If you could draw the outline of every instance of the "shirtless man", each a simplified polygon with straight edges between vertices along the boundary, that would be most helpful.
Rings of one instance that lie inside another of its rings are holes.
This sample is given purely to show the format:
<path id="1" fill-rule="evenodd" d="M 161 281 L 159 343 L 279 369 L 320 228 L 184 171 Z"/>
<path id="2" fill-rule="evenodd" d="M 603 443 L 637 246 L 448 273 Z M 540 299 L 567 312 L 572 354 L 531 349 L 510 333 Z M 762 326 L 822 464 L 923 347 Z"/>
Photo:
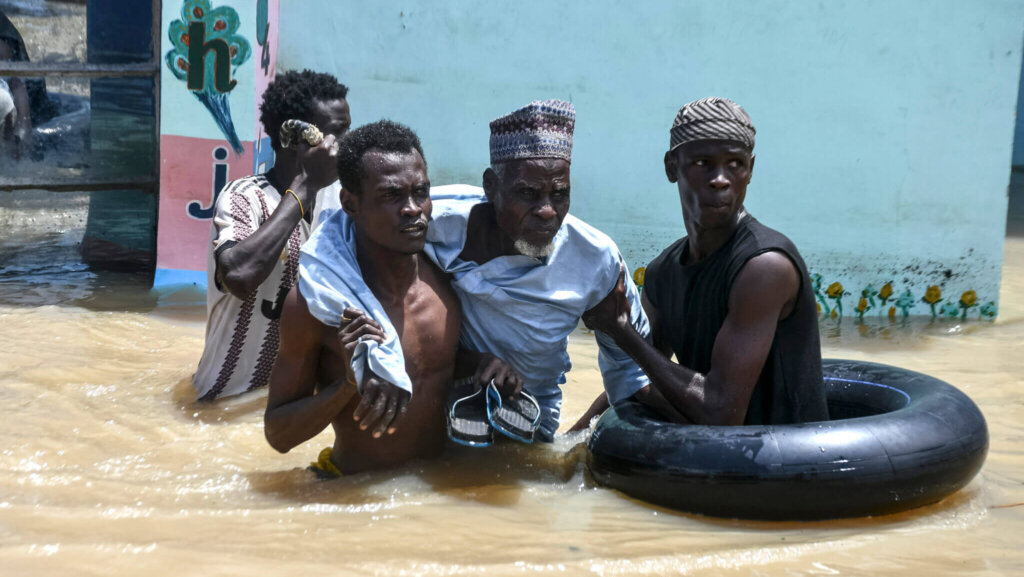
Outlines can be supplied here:
<path id="1" fill-rule="evenodd" d="M 383 336 L 369 318 L 347 308 L 341 316 L 341 329 L 320 322 L 310 312 L 307 301 L 296 287 L 287 296 L 281 323 L 281 349 L 270 378 L 265 433 L 270 445 L 282 453 L 320 433 L 330 423 L 336 434 L 333 450 L 322 452 L 318 468 L 337 475 L 392 467 L 412 459 L 438 456 L 445 443 L 445 403 L 452 378 L 459 333 L 459 304 L 446 276 L 422 255 L 431 208 L 430 184 L 419 138 L 407 127 L 385 120 L 358 128 L 341 141 L 337 167 L 344 188 L 342 207 L 351 219 L 356 258 L 367 285 L 393 323 L 404 350 L 405 367 L 414 386 L 414 395 L 367 373 L 357 392 L 356 378 L 350 367 L 352 354 L 360 337 Z M 317 234 L 311 242 L 332 243 L 343 249 L 346 240 Z"/>

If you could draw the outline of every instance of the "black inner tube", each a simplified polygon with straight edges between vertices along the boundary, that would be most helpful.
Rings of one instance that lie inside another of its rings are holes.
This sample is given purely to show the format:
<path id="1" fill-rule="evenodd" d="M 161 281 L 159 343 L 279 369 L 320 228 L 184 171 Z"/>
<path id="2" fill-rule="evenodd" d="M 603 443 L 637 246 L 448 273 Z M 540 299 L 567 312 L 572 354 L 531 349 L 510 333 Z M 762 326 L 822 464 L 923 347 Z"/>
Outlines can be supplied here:
<path id="1" fill-rule="evenodd" d="M 675 425 L 663 421 L 648 408 L 634 401 L 621 404 L 604 414 L 589 442 L 591 471 L 596 480 L 642 500 L 685 511 L 724 517 L 778 520 L 811 520 L 893 513 L 934 502 L 966 485 L 982 466 L 988 447 L 987 425 L 976 405 L 959 390 L 933 377 L 887 365 L 827 359 L 823 363 L 831 421 L 786 425 L 723 427 Z"/>

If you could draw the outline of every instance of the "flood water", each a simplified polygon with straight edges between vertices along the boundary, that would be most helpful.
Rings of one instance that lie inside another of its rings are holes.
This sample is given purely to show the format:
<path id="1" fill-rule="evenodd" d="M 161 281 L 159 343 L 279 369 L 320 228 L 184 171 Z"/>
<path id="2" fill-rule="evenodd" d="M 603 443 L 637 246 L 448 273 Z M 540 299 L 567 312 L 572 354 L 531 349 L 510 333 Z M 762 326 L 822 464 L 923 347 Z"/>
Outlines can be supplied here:
<path id="1" fill-rule="evenodd" d="M 650 506 L 596 486 L 585 471 L 581 437 L 562 437 L 552 446 L 501 445 L 488 450 L 454 449 L 438 462 L 413 464 L 401 470 L 321 482 L 303 468 L 332 440 L 328 432 L 283 456 L 272 450 L 262 436 L 263 394 L 208 406 L 194 406 L 188 382 L 202 350 L 204 334 L 202 294 L 151 295 L 146 277 L 98 273 L 76 264 L 74 222 L 39 228 L 20 219 L 6 221 L 0 247 L 0 397 L 0 566 L 3 575 L 513 575 L 547 573 L 610 575 L 1008 575 L 1024 573 L 1024 294 L 1024 238 L 1007 238 L 999 317 L 996 322 L 918 321 L 905 326 L 884 319 L 823 325 L 824 356 L 871 360 L 931 374 L 963 388 L 979 405 L 988 420 L 992 445 L 980 475 L 962 491 L 933 506 L 894 516 L 815 523 L 764 523 L 702 518 Z M 572 338 L 570 351 L 575 364 L 566 386 L 565 421 L 571 424 L 601 389 L 593 338 L 581 332 Z"/>

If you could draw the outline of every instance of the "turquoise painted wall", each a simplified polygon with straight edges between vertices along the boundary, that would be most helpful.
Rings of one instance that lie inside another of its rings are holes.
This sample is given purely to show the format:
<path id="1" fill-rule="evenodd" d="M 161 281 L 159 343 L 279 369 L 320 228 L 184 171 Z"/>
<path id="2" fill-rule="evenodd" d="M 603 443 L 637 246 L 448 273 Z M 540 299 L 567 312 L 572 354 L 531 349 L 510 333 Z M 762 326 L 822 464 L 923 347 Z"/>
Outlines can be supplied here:
<path id="1" fill-rule="evenodd" d="M 388 117 L 411 125 L 422 136 L 433 183 L 478 183 L 488 160 L 488 121 L 536 98 L 564 98 L 577 106 L 572 212 L 613 236 L 633 268 L 645 264 L 683 232 L 676 189 L 665 180 L 662 163 L 672 119 L 681 103 L 708 95 L 728 96 L 747 108 L 757 128 L 757 164 L 746 205 L 758 219 L 789 234 L 827 286 L 838 281 L 845 287 L 844 312 L 851 315 L 863 287 L 892 281 L 893 291 L 911 290 L 917 304 L 910 314 L 931 314 L 921 299 L 930 285 L 944 293 L 937 309 L 972 289 L 983 302 L 997 299 L 1024 27 L 1024 2 L 1009 0 L 983 2 L 860 0 L 820 2 L 786 0 L 697 2 L 688 0 L 484 3 L 466 0 L 440 3 L 417 0 L 342 1 L 281 0 L 279 60 L 283 69 L 308 67 L 332 72 L 351 87 L 350 100 L 355 124 Z"/>
<path id="2" fill-rule="evenodd" d="M 1022 67 L 1020 78 L 1020 85 L 1018 93 L 1018 99 L 1016 119 L 1016 125 L 1013 156 L 1013 166 L 1024 168 L 1024 96 L 1024 67 Z"/>

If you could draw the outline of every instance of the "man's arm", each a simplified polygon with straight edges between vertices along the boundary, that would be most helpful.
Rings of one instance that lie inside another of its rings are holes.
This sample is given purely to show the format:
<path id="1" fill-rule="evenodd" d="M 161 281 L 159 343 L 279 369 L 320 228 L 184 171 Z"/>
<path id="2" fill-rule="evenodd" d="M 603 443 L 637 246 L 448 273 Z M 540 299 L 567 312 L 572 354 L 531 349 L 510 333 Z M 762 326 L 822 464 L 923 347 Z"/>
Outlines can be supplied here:
<path id="1" fill-rule="evenodd" d="M 243 299 L 262 284 L 273 270 L 292 232 L 304 213 L 312 215 L 318 191 L 337 179 L 336 168 L 335 138 L 329 134 L 320 145 L 311 148 L 303 141 L 299 143 L 299 155 L 300 169 L 288 188 L 299 198 L 281 189 L 281 201 L 271 216 L 249 235 L 231 247 L 216 253 L 216 278 L 221 287 L 234 296 Z"/>
<path id="2" fill-rule="evenodd" d="M 672 355 L 671 344 L 664 331 L 660 313 L 647 297 L 646 293 L 641 293 L 640 299 L 641 305 L 648 319 L 653 346 L 667 358 L 671 358 Z"/>
<path id="3" fill-rule="evenodd" d="M 349 385 L 343 377 L 318 391 L 314 390 L 322 336 L 322 326 L 309 312 L 297 288 L 293 288 L 286 298 L 280 322 L 280 346 L 277 359 L 270 376 L 268 400 L 265 415 L 265 436 L 272 447 L 283 453 L 314 437 L 326 428 L 356 393 L 356 388 Z"/>
<path id="4" fill-rule="evenodd" d="M 623 267 L 616 285 L 611 294 L 595 307 L 583 315 L 584 323 L 591 328 L 591 319 L 596 315 L 602 314 L 602 308 L 612 307 L 607 311 L 603 311 L 603 314 L 617 315 L 621 312 L 616 310 L 617 306 L 625 306 L 621 314 L 630 318 L 632 306 L 627 298 L 620 303 L 614 302 L 616 293 L 628 295 L 625 278 L 625 268 Z M 661 330 L 660 316 L 657 310 L 652 306 L 644 293 L 640 293 L 639 300 L 647 319 L 653 346 L 667 358 L 671 358 L 671 350 L 668 341 Z M 632 396 L 654 408 L 665 417 L 676 422 L 690 422 L 669 403 L 659 391 L 650 385 L 646 385 Z M 588 428 L 592 420 L 609 408 L 611 404 L 606 393 L 602 391 L 587 410 L 567 432 L 574 432 Z"/>
<path id="5" fill-rule="evenodd" d="M 641 395 L 650 390 L 649 378 L 637 364 L 627 351 L 623 350 L 608 331 L 597 330 L 595 338 L 599 348 L 599 367 L 601 371 L 605 391 L 598 396 L 588 409 L 568 431 L 574 432 L 588 427 L 591 420 L 605 411 L 609 406 L 629 397 Z M 621 322 L 629 325 L 631 331 L 644 341 L 650 338 L 651 328 L 647 315 L 640 305 L 641 299 L 639 291 L 631 279 L 625 276 L 626 267 L 619 256 L 615 261 L 618 265 L 618 276 L 612 292 L 593 308 L 583 314 L 582 319 L 587 326 L 593 328 L 587 320 L 599 311 L 616 309 L 618 305 L 622 306 Z M 621 295 L 621 302 L 611 302 L 615 294 Z"/>
<path id="6" fill-rule="evenodd" d="M 712 352 L 711 369 L 706 376 L 675 363 L 652 346 L 623 320 L 622 308 L 625 296 L 613 299 L 620 302 L 614 311 L 592 316 L 593 328 L 604 327 L 622 348 L 630 354 L 651 378 L 653 387 L 689 421 L 697 424 L 736 425 L 743 423 L 751 395 L 771 347 L 778 321 L 790 312 L 800 285 L 800 278 L 794 265 L 784 254 L 769 252 L 754 257 L 742 268 L 734 282 L 729 298 L 729 312 L 716 338 Z"/>

